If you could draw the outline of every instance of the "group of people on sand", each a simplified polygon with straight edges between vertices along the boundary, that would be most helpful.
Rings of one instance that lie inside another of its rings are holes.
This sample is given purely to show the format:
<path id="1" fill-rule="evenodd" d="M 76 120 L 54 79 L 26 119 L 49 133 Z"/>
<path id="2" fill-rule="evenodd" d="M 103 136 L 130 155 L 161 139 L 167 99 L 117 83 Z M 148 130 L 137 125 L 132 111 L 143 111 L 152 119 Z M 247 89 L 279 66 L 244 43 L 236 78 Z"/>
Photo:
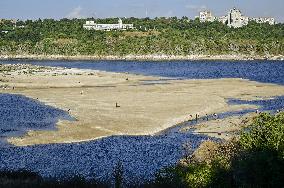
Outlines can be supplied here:
<path id="1" fill-rule="evenodd" d="M 280 112 L 284 111 L 284 107 L 283 109 L 280 109 L 276 110 L 276 113 L 280 113 Z M 258 110 L 257 109 L 255 113 L 258 114 L 260 114 L 263 113 Z M 270 113 L 269 112 L 269 114 L 270 114 Z"/>
<path id="2" fill-rule="evenodd" d="M 209 121 L 209 117 L 212 116 L 216 121 L 218 118 L 218 114 L 215 113 L 211 115 L 206 114 L 204 118 L 202 119 L 205 120 Z M 196 115 L 195 113 L 195 121 L 198 122 L 198 121 L 200 117 L 201 116 L 197 113 Z M 189 114 L 191 115 L 189 115 L 192 120 L 193 116 L 194 115 Z"/>

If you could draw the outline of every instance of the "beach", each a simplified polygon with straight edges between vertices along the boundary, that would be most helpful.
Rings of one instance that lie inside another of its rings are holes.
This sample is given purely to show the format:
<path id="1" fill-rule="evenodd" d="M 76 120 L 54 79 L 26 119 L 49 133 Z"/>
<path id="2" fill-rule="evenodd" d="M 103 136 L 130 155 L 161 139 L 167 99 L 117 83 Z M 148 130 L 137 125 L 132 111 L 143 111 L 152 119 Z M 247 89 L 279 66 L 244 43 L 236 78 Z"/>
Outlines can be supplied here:
<path id="1" fill-rule="evenodd" d="M 138 75 L 126 73 L 113 73 L 100 71 L 76 69 L 35 67 L 31 65 L 22 65 L 23 67 L 12 69 L 0 74 L 0 85 L 5 86 L 0 89 L 1 93 L 21 94 L 39 101 L 51 106 L 68 111 L 77 121 L 60 120 L 57 124 L 57 131 L 30 131 L 23 137 L 8 138 L 8 142 L 18 146 L 24 146 L 38 144 L 63 143 L 68 143 L 93 140 L 114 135 L 153 135 L 163 130 L 175 125 L 194 118 L 197 113 L 201 117 L 209 114 L 240 110 L 257 107 L 250 105 L 230 105 L 226 102 L 229 98 L 233 98 L 247 100 L 259 100 L 284 95 L 284 86 L 273 84 L 267 84 L 241 79 L 236 79 L 230 78 L 226 79 L 180 80 L 160 80 L 163 78 L 158 77 Z"/>
<path id="2" fill-rule="evenodd" d="M 233 116 L 222 119 L 213 119 L 206 122 L 200 123 L 195 126 L 195 130 L 192 132 L 195 134 L 199 134 L 206 135 L 210 137 L 213 137 L 229 141 L 239 136 L 239 134 L 241 131 L 252 123 L 254 119 L 258 114 L 254 113 L 250 113 L 244 116 Z M 192 127 L 186 127 L 181 130 L 182 131 L 186 131 Z"/>

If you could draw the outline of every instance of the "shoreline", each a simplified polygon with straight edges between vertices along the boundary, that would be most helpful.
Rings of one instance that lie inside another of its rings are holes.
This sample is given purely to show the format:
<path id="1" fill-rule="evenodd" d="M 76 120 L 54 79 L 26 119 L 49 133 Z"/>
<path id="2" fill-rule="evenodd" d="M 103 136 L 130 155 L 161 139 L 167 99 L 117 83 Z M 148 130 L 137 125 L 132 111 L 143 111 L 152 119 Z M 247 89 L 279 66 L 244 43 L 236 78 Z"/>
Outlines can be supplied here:
<path id="1" fill-rule="evenodd" d="M 78 120 L 74 122 L 64 121 L 59 121 L 57 124 L 58 131 L 29 131 L 26 136 L 7 139 L 9 143 L 19 146 L 36 145 L 56 143 L 64 143 L 83 142 L 109 136 L 120 135 L 154 135 L 178 124 L 192 119 L 191 115 L 198 114 L 202 117 L 208 114 L 218 113 L 229 111 L 241 110 L 253 106 L 249 105 L 228 105 L 226 98 L 238 98 L 244 100 L 255 100 L 259 98 L 284 95 L 283 86 L 261 83 L 240 79 L 228 79 L 182 80 L 169 81 L 165 84 L 143 85 L 143 81 L 148 80 L 156 80 L 157 77 L 137 75 L 121 73 L 114 73 L 99 71 L 91 71 L 74 69 L 54 68 L 29 65 L 3 65 L 8 67 L 6 73 L 0 76 L 6 89 L 0 90 L 0 93 L 20 94 L 30 98 L 35 99 L 47 105 L 64 110 L 70 109 L 70 115 Z M 122 107 L 116 108 L 116 101 Z"/>
<path id="2" fill-rule="evenodd" d="M 284 55 L 272 56 L 258 56 L 236 55 L 190 55 L 186 56 L 172 55 L 165 55 L 153 54 L 151 55 L 137 55 L 115 56 L 107 56 L 85 55 L 68 56 L 62 55 L 0 55 L 0 60 L 43 60 L 41 61 L 48 60 L 53 61 L 57 60 L 76 61 L 100 60 L 127 61 L 170 61 L 177 60 L 175 61 L 184 60 L 201 61 L 205 60 L 218 61 L 216 60 L 226 61 L 224 60 L 233 61 L 240 61 L 263 60 L 284 61 Z"/>

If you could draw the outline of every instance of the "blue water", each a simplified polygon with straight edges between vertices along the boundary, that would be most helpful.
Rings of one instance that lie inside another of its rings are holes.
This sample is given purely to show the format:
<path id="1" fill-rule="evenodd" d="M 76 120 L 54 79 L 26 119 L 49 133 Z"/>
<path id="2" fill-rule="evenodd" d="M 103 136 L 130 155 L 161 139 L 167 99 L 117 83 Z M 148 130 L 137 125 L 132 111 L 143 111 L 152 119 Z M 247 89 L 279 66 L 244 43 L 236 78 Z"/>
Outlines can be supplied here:
<path id="1" fill-rule="evenodd" d="M 272 83 L 284 85 L 284 61 L 233 61 L 229 62 L 225 61 L 173 61 L 165 62 L 121 61 L 3 61 L 2 63 L 8 63 L 12 64 L 19 63 L 27 63 L 37 65 L 54 66 L 71 68 L 90 69 L 101 70 L 113 72 L 126 72 L 138 74 L 158 76 L 167 77 L 175 79 L 206 79 L 229 78 L 240 78 L 267 83 Z"/>
<path id="2" fill-rule="evenodd" d="M 45 177 L 67 178 L 72 176 L 79 175 L 88 178 L 95 178 L 99 180 L 108 180 L 112 178 L 113 169 L 120 161 L 123 165 L 125 176 L 129 183 L 139 181 L 141 182 L 153 179 L 156 172 L 160 169 L 176 163 L 186 152 L 182 149 L 184 143 L 191 145 L 192 151 L 200 145 L 204 140 L 219 140 L 201 135 L 194 135 L 191 130 L 184 132 L 179 131 L 182 127 L 196 124 L 196 121 L 189 121 L 169 129 L 160 134 L 153 136 L 113 136 L 93 141 L 87 142 L 68 144 L 52 144 L 23 147 L 2 147 L 0 150 L 0 170 L 17 170 L 24 169 L 33 171 L 38 173 Z M 0 95 L 0 102 L 7 105 L 3 106 L 7 111 L 5 119 L 12 120 L 23 119 L 27 122 L 32 122 L 37 121 L 42 118 L 42 122 L 39 123 L 39 128 L 37 124 L 33 124 L 27 129 L 37 129 L 49 127 L 61 111 L 43 106 L 25 97 L 17 95 L 6 95 Z M 262 111 L 267 110 L 274 112 L 283 107 L 284 101 L 284 97 L 275 97 L 277 98 L 265 100 L 245 101 L 232 99 L 228 99 L 228 103 L 232 105 L 241 104 L 246 104 L 259 105 L 258 109 Z M 250 112 L 254 112 L 256 108 L 218 114 L 218 118 L 224 118 L 230 116 L 239 116 Z M 198 119 L 198 123 L 206 121 L 206 117 L 202 117 Z M 7 121 L 9 125 L 13 126 L 16 129 L 20 128 L 12 123 Z M 29 123 L 21 125 L 26 129 Z M 14 105 L 8 105 L 10 101 Z M 209 115 L 209 119 L 214 118 Z M 47 113 L 47 116 L 42 115 Z"/>
<path id="3" fill-rule="evenodd" d="M 18 136 L 22 136 L 29 130 L 56 130 L 55 124 L 59 119 L 72 120 L 72 117 L 64 111 L 45 105 L 44 104 L 21 95 L 17 95 L 3 94 L 0 93 L 0 143 L 3 143 L 7 137 Z"/>
<path id="4" fill-rule="evenodd" d="M 234 111 L 230 111 L 217 114 L 218 119 L 222 119 L 233 116 L 240 116 L 238 117 L 245 115 L 249 113 L 258 112 L 258 113 L 263 112 L 275 114 L 279 111 L 280 111 L 284 112 L 284 96 L 278 96 L 270 99 L 256 100 L 246 101 L 248 100 L 232 99 L 228 99 L 227 103 L 230 105 L 242 105 L 246 104 L 251 105 L 257 107 L 253 107 L 242 110 Z M 217 119 L 212 114 L 208 114 L 207 116 L 197 118 L 197 122 L 195 118 L 193 121 L 184 122 L 174 127 L 172 127 L 161 132 L 161 134 L 170 134 L 174 133 L 179 132 L 180 129 L 184 127 L 193 126 L 197 124 L 215 119 Z M 193 128 L 190 130 L 194 130 L 194 126 Z"/>
<path id="5" fill-rule="evenodd" d="M 24 147 L 18 147 L 8 146 L 0 149 L 0 170 L 12 170 L 25 169 L 37 172 L 46 177 L 55 177 L 59 178 L 77 175 L 81 175 L 88 178 L 94 177 L 103 180 L 111 178 L 113 169 L 118 162 L 122 163 L 124 168 L 125 176 L 128 180 L 137 181 L 145 181 L 153 178 L 155 173 L 162 168 L 174 164 L 184 155 L 183 144 L 189 142 L 193 150 L 200 145 L 201 142 L 208 139 L 215 139 L 201 135 L 193 135 L 191 131 L 185 132 L 180 132 L 179 129 L 185 126 L 191 125 L 195 125 L 196 121 L 189 121 L 169 129 L 160 134 L 153 136 L 114 136 L 88 142 L 68 144 L 53 144 Z M 94 62 L 86 61 L 75 62 L 63 61 L 43 61 L 41 62 L 35 61 L 22 62 L 40 65 L 102 70 L 116 72 L 127 72 L 139 74 L 167 77 L 170 79 L 190 79 L 225 78 L 243 78 L 263 82 L 284 85 L 284 62 L 275 62 L 271 61 L 263 62 L 250 61 L 242 62 L 188 62 L 133 62 L 111 61 L 98 61 Z M 13 134 L 23 133 L 27 130 L 50 129 L 54 129 L 55 122 L 61 117 L 65 117 L 65 113 L 59 110 L 48 107 L 42 104 L 22 96 L 14 95 L 0 94 L 0 127 L 5 131 L 1 133 L 4 137 Z M 228 104 L 232 105 L 243 104 L 250 104 L 259 106 L 259 111 L 269 111 L 273 112 L 284 108 L 284 97 L 275 97 L 275 99 L 246 101 L 233 99 L 228 99 Z M 240 116 L 250 112 L 255 112 L 255 108 L 232 112 L 226 112 L 218 115 L 219 118 L 224 118 L 230 116 Z M 200 117 L 197 122 L 206 121 L 206 117 Z M 4 63 L 21 63 L 17 61 L 8 61 Z M 209 119 L 214 117 L 209 116 Z"/>
<path id="6" fill-rule="evenodd" d="M 192 149 L 198 147 L 201 142 L 208 139 L 206 136 L 198 135 L 176 133 L 171 135 L 151 136 L 114 136 L 84 143 L 68 144 L 55 144 L 35 146 L 25 147 L 14 147 L 16 148 L 7 147 L 0 150 L 0 170 L 12 170 L 25 169 L 38 172 L 45 177 L 51 177 L 64 178 L 76 175 L 80 175 L 87 178 L 95 178 L 101 180 L 111 180 L 114 167 L 120 162 L 123 164 L 125 178 L 129 181 L 146 181 L 154 178 L 155 173 L 160 169 L 174 164 L 183 156 L 182 143 L 186 142 L 191 143 Z"/>
<path id="7" fill-rule="evenodd" d="M 229 99 L 228 104 L 232 105 L 237 104 L 246 104 L 259 106 L 258 110 L 264 112 L 270 111 L 270 112 L 274 113 L 278 110 L 284 110 L 284 96 L 280 96 L 278 97 L 274 97 L 273 99 L 261 100 L 253 100 L 249 101 L 236 99 Z"/>

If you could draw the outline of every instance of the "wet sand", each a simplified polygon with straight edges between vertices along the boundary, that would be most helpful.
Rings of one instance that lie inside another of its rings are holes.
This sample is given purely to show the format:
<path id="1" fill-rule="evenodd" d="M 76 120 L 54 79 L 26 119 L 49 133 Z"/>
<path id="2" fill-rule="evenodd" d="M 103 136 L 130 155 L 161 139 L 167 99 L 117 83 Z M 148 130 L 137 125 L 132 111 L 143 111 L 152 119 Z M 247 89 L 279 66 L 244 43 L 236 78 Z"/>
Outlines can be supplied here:
<path id="1" fill-rule="evenodd" d="M 56 68 L 49 70 L 44 70 L 27 74 L 20 73 L 15 71 L 7 74 L 0 74 L 0 85 L 5 85 L 6 89 L 0 89 L 1 93 L 11 93 L 22 94 L 50 105 L 68 111 L 70 108 L 70 114 L 78 121 L 59 121 L 57 125 L 59 131 L 31 131 L 23 137 L 19 138 L 10 138 L 9 142 L 16 145 L 21 146 L 52 143 L 66 143 L 91 140 L 112 135 L 150 135 L 187 120 L 191 119 L 190 115 L 200 114 L 200 116 L 234 110 L 238 110 L 249 108 L 249 105 L 235 105 L 231 106 L 226 103 L 228 98 L 235 98 L 249 100 L 265 98 L 276 96 L 284 95 L 284 86 L 270 84 L 266 84 L 240 79 L 193 80 L 175 80 L 167 81 L 163 84 L 145 84 L 145 81 L 156 80 L 160 78 L 155 77 L 118 73 L 111 73 L 98 71 Z M 116 103 L 121 107 L 117 108 Z"/>
<path id="2" fill-rule="evenodd" d="M 210 137 L 221 138 L 219 139 L 230 140 L 238 137 L 241 131 L 242 130 L 253 122 L 254 116 L 255 118 L 258 114 L 254 113 L 250 113 L 243 116 L 232 116 L 222 119 L 215 119 L 203 122 L 198 124 L 194 126 L 194 129 L 193 134 L 199 134 L 206 135 Z M 181 129 L 181 131 L 186 131 L 193 127 L 188 126 Z"/>

